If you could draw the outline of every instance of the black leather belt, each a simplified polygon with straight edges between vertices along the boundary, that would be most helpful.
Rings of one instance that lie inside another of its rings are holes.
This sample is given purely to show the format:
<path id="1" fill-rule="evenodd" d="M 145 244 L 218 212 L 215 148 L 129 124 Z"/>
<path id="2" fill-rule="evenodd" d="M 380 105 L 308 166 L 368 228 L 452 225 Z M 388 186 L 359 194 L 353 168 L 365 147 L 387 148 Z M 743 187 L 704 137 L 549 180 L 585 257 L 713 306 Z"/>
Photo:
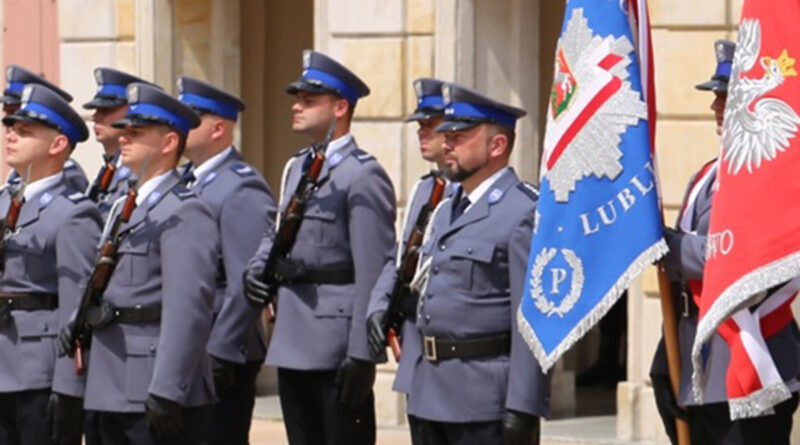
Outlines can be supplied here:
<path id="1" fill-rule="evenodd" d="M 157 322 L 161 320 L 161 315 L 162 307 L 159 303 L 155 305 L 143 306 L 139 305 L 131 307 L 115 307 L 112 312 L 115 322 L 126 324 L 144 324 Z"/>
<path id="2" fill-rule="evenodd" d="M 55 310 L 58 306 L 58 297 L 56 294 L 42 293 L 0 293 L 0 305 L 6 310 L 23 310 L 27 311 L 44 310 Z"/>
<path id="3" fill-rule="evenodd" d="M 510 353 L 511 341 L 509 333 L 495 336 L 467 339 L 444 339 L 426 335 L 423 339 L 423 347 L 424 357 L 429 361 L 433 362 L 450 359 L 459 358 L 474 358 L 496 356 L 502 355 Z"/>
<path id="4" fill-rule="evenodd" d="M 682 318 L 697 318 L 699 314 L 699 309 L 696 305 L 693 299 L 691 292 L 688 288 L 682 286 L 679 288 L 678 301 L 678 312 Z"/>
<path id="5" fill-rule="evenodd" d="M 138 305 L 130 307 L 115 307 L 105 302 L 99 306 L 92 306 L 87 315 L 87 323 L 92 327 L 96 329 L 102 328 L 113 322 L 125 324 L 142 324 L 155 323 L 160 321 L 162 308 L 161 304 L 146 305 Z"/>
<path id="6" fill-rule="evenodd" d="M 307 269 L 304 275 L 295 279 L 290 283 L 297 284 L 350 284 L 355 282 L 355 273 L 353 269 L 320 269 L 316 270 L 312 269 Z"/>

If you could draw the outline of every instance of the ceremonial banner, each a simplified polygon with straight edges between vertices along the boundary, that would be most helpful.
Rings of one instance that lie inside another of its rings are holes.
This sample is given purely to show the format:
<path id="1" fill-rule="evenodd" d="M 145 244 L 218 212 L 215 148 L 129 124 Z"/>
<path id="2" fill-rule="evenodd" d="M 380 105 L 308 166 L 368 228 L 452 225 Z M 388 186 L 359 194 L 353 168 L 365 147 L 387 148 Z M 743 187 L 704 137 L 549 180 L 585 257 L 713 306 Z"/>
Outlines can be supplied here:
<path id="1" fill-rule="evenodd" d="M 765 341 L 794 320 L 789 306 L 796 294 L 800 272 L 800 207 L 796 203 L 800 192 L 800 142 L 797 138 L 800 106 L 800 80 L 795 65 L 795 58 L 800 52 L 800 4 L 796 0 L 744 1 L 726 108 L 717 190 L 713 198 L 700 309 L 700 319 L 692 353 L 694 369 L 693 386 L 695 398 L 701 402 L 704 373 L 708 366 L 703 349 L 716 330 L 731 347 L 731 360 L 726 381 L 732 419 L 768 414 L 774 405 L 790 397 L 790 392 L 779 374 Z"/>
<path id="2" fill-rule="evenodd" d="M 607 312 L 634 278 L 666 253 L 651 146 L 651 128 L 656 110 L 647 103 L 652 99 L 652 68 L 649 50 L 649 29 L 644 1 L 623 1 L 569 0 L 555 58 L 555 73 L 547 119 L 541 173 L 541 186 L 524 294 L 517 315 L 519 330 L 545 372 Z"/>

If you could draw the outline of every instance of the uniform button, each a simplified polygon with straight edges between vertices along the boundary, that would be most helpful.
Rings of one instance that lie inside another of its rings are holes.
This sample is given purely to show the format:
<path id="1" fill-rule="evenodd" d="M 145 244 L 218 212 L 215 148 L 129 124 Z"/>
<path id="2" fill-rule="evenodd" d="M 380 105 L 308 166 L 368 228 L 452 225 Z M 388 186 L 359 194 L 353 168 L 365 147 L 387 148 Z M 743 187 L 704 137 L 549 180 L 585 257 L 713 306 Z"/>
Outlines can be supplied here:
<path id="1" fill-rule="evenodd" d="M 439 267 L 437 266 L 436 265 L 433 269 L 433 274 L 435 275 L 439 273 Z"/>
<path id="2" fill-rule="evenodd" d="M 339 313 L 344 313 L 344 309 L 341 307 L 339 307 L 338 310 Z"/>
<path id="3" fill-rule="evenodd" d="M 429 323 L 431 319 L 431 316 L 430 315 L 426 315 L 425 317 L 426 321 L 427 322 Z"/>
<path id="4" fill-rule="evenodd" d="M 444 251 L 446 249 L 446 245 L 441 243 L 439 247 L 440 251 Z"/>
<path id="5" fill-rule="evenodd" d="M 246 352 L 246 347 L 244 345 L 240 345 L 239 347 L 239 351 L 243 353 Z"/>
<path id="6" fill-rule="evenodd" d="M 427 295 L 426 293 L 426 298 L 428 299 L 432 299 L 433 295 L 433 294 L 428 293 Z"/>
<path id="7" fill-rule="evenodd" d="M 179 386 L 180 389 L 184 391 L 187 389 L 188 385 L 185 383 L 180 383 Z"/>
<path id="8" fill-rule="evenodd" d="M 154 353 L 156 349 L 155 345 L 152 345 L 149 347 L 149 351 L 152 353 Z"/>
<path id="9" fill-rule="evenodd" d="M 473 254 L 473 249 L 472 247 L 468 247 L 467 252 L 471 254 L 472 252 Z"/>
<path id="10" fill-rule="evenodd" d="M 46 324 L 44 324 L 43 329 L 44 332 L 48 332 L 49 328 L 50 327 Z"/>

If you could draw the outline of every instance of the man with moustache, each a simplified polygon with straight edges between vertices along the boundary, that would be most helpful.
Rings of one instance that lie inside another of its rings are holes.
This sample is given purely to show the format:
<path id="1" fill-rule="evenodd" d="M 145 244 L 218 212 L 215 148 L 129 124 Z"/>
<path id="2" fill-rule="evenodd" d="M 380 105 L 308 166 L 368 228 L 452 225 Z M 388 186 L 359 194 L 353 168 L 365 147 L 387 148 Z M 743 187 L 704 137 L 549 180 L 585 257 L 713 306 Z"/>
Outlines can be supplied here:
<path id="1" fill-rule="evenodd" d="M 122 164 L 119 152 L 119 137 L 124 133 L 124 129 L 113 128 L 111 124 L 124 118 L 128 108 L 126 89 L 128 85 L 136 82 L 149 84 L 157 88 L 159 87 L 127 73 L 110 68 L 96 68 L 93 73 L 98 87 L 94 97 L 88 102 L 83 105 L 84 109 L 93 110 L 92 119 L 94 123 L 94 129 L 96 140 L 103 145 L 103 156 L 104 164 L 87 190 L 87 195 L 97 203 L 104 220 L 108 215 L 111 205 L 115 200 L 125 194 L 127 187 L 127 181 L 131 175 L 131 170 Z M 100 182 L 107 171 L 114 172 L 111 182 L 106 190 L 101 190 Z"/>
<path id="2" fill-rule="evenodd" d="M 9 65 L 6 69 L 6 88 L 0 97 L 0 101 L 3 105 L 3 110 L 4 116 L 9 116 L 15 113 L 21 106 L 21 98 L 24 87 L 29 84 L 33 84 L 45 86 L 57 94 L 64 100 L 69 103 L 74 99 L 70 94 L 56 86 L 42 77 L 18 65 Z M 70 187 L 76 190 L 85 190 L 88 185 L 88 180 L 83 170 L 78 163 L 69 157 L 65 162 L 64 167 L 64 173 L 66 180 Z M 20 173 L 13 169 L 6 182 L 16 182 L 20 177 Z"/>
<path id="3" fill-rule="evenodd" d="M 135 82 L 127 86 L 128 110 L 124 118 L 111 125 L 126 130 L 119 140 L 122 162 L 140 177 L 135 209 L 129 220 L 121 225 L 117 263 L 99 307 L 93 307 L 89 318 L 92 329 L 91 355 L 85 391 L 85 408 L 95 415 L 101 444 L 209 444 L 213 404 L 216 400 L 206 346 L 211 327 L 219 244 L 216 224 L 210 210 L 196 194 L 181 185 L 181 178 L 175 168 L 183 152 L 189 131 L 199 125 L 200 119 L 189 107 L 155 87 Z M 121 213 L 123 197 L 111 209 L 101 243 L 108 235 L 108 228 Z"/>
<path id="4" fill-rule="evenodd" d="M 422 78 L 414 81 L 415 92 L 417 96 L 417 109 L 406 121 L 418 123 L 417 135 L 419 140 L 421 156 L 426 161 L 434 164 L 437 169 L 421 177 L 413 187 L 407 209 L 403 235 L 397 246 L 397 258 L 387 262 L 372 293 L 368 314 L 367 325 L 371 352 L 376 357 L 380 357 L 385 350 L 386 340 L 382 327 L 382 323 L 389 305 L 389 298 L 396 281 L 396 270 L 415 224 L 424 206 L 428 204 L 434 185 L 435 175 L 441 174 L 444 169 L 444 134 L 434 131 L 444 120 L 444 103 L 441 90 L 443 82 L 436 79 Z M 416 361 L 422 356 L 422 341 L 415 327 L 416 309 L 418 297 L 416 293 L 403 296 L 399 311 L 403 320 L 401 333 L 402 350 L 393 387 L 395 391 L 407 394 L 413 379 L 413 372 Z M 408 416 L 411 429 L 415 428 L 416 420 L 413 416 Z M 444 197 L 450 197 L 453 187 L 447 187 Z"/>
<path id="5" fill-rule="evenodd" d="M 321 53 L 308 50 L 304 52 L 304 69 L 299 80 L 289 85 L 286 92 L 295 95 L 293 131 L 307 135 L 315 145 L 324 141 L 335 119 L 332 140 L 325 150 L 326 160 L 319 177 L 318 187 L 307 201 L 296 241 L 289 256 L 280 260 L 281 285 L 278 292 L 277 317 L 267 357 L 267 364 L 278 367 L 278 385 L 286 429 L 290 444 L 371 444 L 375 442 L 375 423 L 373 387 L 376 361 L 368 349 L 365 318 L 371 292 L 382 268 L 391 254 L 394 243 L 395 198 L 392 185 L 386 173 L 374 157 L 359 148 L 349 131 L 356 102 L 369 93 L 369 88 L 347 68 Z M 261 274 L 274 239 L 268 233 L 248 267 L 245 279 L 245 296 L 260 306 L 270 302 Z M 284 211 L 304 171 L 311 164 L 311 150 L 303 149 L 288 162 L 285 170 L 280 211 Z"/>
<path id="6" fill-rule="evenodd" d="M 216 392 L 220 401 L 215 407 L 213 422 L 213 443 L 221 445 L 247 444 L 255 400 L 256 380 L 266 354 L 266 342 L 264 328 L 260 320 L 261 309 L 249 304 L 243 295 L 243 282 L 241 278 L 248 261 L 252 258 L 263 236 L 274 232 L 276 204 L 271 190 L 262 176 L 252 167 L 244 162 L 240 153 L 233 145 L 235 128 L 239 113 L 245 110 L 245 104 L 238 98 L 207 83 L 183 75 L 178 80 L 179 99 L 200 115 L 200 125 L 190 131 L 184 155 L 191 161 L 183 169 L 186 186 L 199 195 L 211 210 L 215 218 L 220 238 L 220 247 L 214 309 L 214 322 L 207 348 L 211 362 Z"/>
<path id="7" fill-rule="evenodd" d="M 64 171 L 65 162 L 78 143 L 87 139 L 88 131 L 82 119 L 59 94 L 41 85 L 29 84 L 20 93 L 20 108 L 2 120 L 6 128 L 6 162 L 17 171 L 23 172 L 25 183 L 16 182 L 4 188 L 0 196 L 0 215 L 7 219 L 12 200 L 19 200 L 22 204 L 15 230 L 7 228 L 3 234 L 2 272 L 0 283 L 0 443 L 30 445 L 64 444 L 77 445 L 81 443 L 83 378 L 75 376 L 72 360 L 66 358 L 56 359 L 55 346 L 59 328 L 67 324 L 80 299 L 85 278 L 89 274 L 100 234 L 101 222 L 98 210 L 80 191 L 70 187 Z M 22 197 L 16 194 L 24 186 Z"/>
<path id="8" fill-rule="evenodd" d="M 444 169 L 448 179 L 461 185 L 452 197 L 438 207 L 423 245 L 420 272 L 423 276 L 416 318 L 423 354 L 415 363 L 408 398 L 408 414 L 416 419 L 411 431 L 413 444 L 539 444 L 539 418 L 549 414 L 549 376 L 544 374 L 519 333 L 514 315 L 522 297 L 538 192 L 531 186 L 519 180 L 508 164 L 515 137 L 515 123 L 526 111 L 496 101 L 459 85 L 448 83 L 443 88 L 445 119 L 436 131 L 444 133 Z"/>

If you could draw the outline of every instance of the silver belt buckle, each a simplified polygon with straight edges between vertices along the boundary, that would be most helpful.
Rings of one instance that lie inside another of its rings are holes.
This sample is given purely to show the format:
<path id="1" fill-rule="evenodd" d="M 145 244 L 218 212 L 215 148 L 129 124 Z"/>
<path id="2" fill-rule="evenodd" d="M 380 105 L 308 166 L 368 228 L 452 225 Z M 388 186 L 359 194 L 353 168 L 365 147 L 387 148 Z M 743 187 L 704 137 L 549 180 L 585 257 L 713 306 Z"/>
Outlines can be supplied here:
<path id="1" fill-rule="evenodd" d="M 689 299 L 688 293 L 686 291 L 682 291 L 681 293 L 682 307 L 682 313 L 681 315 L 685 318 L 689 318 L 690 314 L 689 305 L 690 304 Z"/>
<path id="2" fill-rule="evenodd" d="M 423 339 L 423 344 L 424 354 L 425 358 L 429 361 L 434 362 L 438 360 L 436 346 L 436 338 L 432 336 L 425 336 Z"/>

